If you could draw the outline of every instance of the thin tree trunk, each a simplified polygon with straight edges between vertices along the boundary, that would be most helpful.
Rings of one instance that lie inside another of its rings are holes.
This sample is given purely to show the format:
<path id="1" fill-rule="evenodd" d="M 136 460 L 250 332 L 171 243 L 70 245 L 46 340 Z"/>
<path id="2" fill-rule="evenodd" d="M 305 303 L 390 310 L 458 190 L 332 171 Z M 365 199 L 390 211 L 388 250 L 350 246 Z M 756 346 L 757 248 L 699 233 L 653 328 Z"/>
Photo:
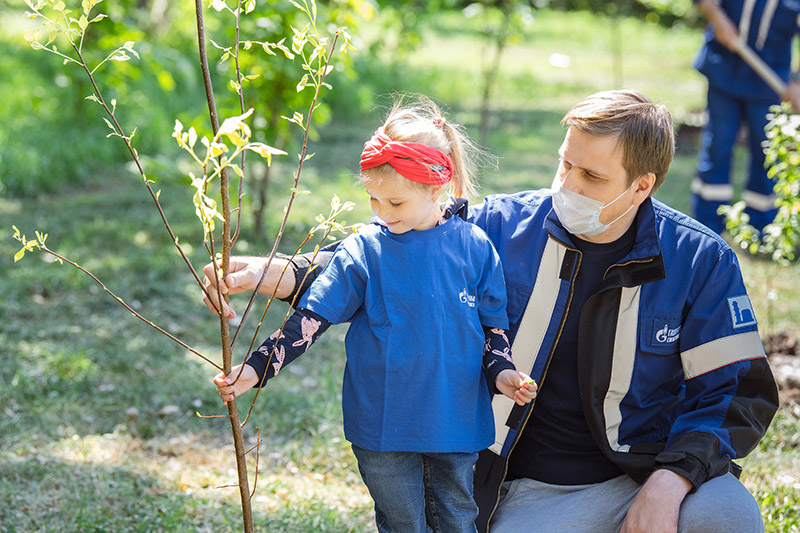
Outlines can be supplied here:
<path id="1" fill-rule="evenodd" d="M 483 146 L 487 146 L 489 133 L 489 126 L 491 106 L 491 92 L 500 67 L 502 55 L 507 42 L 509 27 L 513 6 L 513 2 L 505 2 L 501 8 L 503 16 L 494 44 L 494 55 L 484 71 L 483 76 L 483 87 L 481 103 L 480 124 L 479 128 L 480 136 L 480 142 Z"/>
<path id="2" fill-rule="evenodd" d="M 254 530 L 245 450 L 236 401 L 234 400 L 228 403 L 229 416 L 235 449 L 238 477 L 238 483 L 242 508 L 243 530 L 247 533 L 253 533 Z M 215 136 L 219 128 L 219 124 L 205 46 L 202 0 L 195 0 L 195 4 L 198 34 L 198 42 L 201 66 L 213 131 Z M 221 268 L 223 277 L 228 273 L 229 267 L 231 244 L 231 215 L 227 173 L 224 168 L 220 174 L 220 186 L 224 221 L 222 239 L 223 243 Z M 220 322 L 223 371 L 226 375 L 230 373 L 232 364 L 232 355 L 229 323 L 227 317 L 219 313 Z"/>

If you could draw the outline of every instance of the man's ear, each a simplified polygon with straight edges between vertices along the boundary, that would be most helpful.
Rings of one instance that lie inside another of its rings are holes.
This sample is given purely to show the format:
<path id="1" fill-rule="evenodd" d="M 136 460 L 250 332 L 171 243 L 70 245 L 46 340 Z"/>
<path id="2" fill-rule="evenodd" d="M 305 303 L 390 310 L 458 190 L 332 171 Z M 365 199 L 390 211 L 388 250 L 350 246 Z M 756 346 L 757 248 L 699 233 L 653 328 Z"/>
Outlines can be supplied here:
<path id="1" fill-rule="evenodd" d="M 656 180 L 655 173 L 649 172 L 638 177 L 634 185 L 634 201 L 635 205 L 640 205 L 646 198 L 650 196 Z"/>

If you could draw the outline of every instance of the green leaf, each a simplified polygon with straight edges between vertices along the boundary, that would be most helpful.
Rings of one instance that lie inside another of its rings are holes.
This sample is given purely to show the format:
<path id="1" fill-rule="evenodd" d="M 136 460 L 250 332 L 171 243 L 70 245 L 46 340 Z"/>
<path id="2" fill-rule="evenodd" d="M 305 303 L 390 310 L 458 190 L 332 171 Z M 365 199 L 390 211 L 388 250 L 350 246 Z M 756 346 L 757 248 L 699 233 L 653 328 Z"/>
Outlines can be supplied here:
<path id="1" fill-rule="evenodd" d="M 131 53 L 136 57 L 139 58 L 139 57 L 138 53 L 134 50 L 135 42 L 136 41 L 126 41 L 122 48 L 123 48 Z"/>
<path id="2" fill-rule="evenodd" d="M 227 3 L 223 0 L 211 0 L 209 6 L 219 12 L 228 8 Z"/>
<path id="3" fill-rule="evenodd" d="M 195 130 L 192 126 L 188 131 L 188 143 L 189 147 L 193 149 L 196 143 L 197 139 L 197 135 Z"/>
<path id="4" fill-rule="evenodd" d="M 309 77 L 308 74 L 305 74 L 297 85 L 296 88 L 297 92 L 301 92 L 307 85 L 308 87 L 308 81 Z"/>
<path id="5" fill-rule="evenodd" d="M 130 57 L 126 54 L 124 50 L 116 50 L 109 59 L 113 61 L 118 61 L 122 62 L 131 60 L 130 59 Z"/>

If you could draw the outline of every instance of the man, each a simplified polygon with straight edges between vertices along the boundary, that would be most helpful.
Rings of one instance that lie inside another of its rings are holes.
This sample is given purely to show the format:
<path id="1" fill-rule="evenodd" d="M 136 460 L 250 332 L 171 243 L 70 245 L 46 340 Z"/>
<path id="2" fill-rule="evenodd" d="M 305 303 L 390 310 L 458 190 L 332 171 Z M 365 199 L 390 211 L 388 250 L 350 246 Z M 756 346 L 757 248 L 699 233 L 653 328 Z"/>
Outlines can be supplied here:
<path id="1" fill-rule="evenodd" d="M 692 185 L 692 215 L 713 230 L 721 234 L 725 228 L 723 215 L 717 213 L 718 207 L 732 203 L 734 188 L 731 182 L 731 167 L 734 147 L 742 122 L 748 127 L 749 174 L 741 195 L 752 224 L 759 230 L 773 221 L 777 212 L 772 180 L 768 177 L 763 149 L 769 107 L 787 100 L 800 109 L 800 85 L 797 73 L 791 73 L 792 52 L 791 45 L 800 28 L 800 2 L 793 0 L 695 0 L 710 23 L 705 35 L 705 42 L 698 55 L 694 66 L 708 79 L 707 108 L 708 119 L 703 131 L 696 178 Z M 778 95 L 737 53 L 740 41 L 750 47 L 787 85 L 786 93 Z"/>
<path id="2" fill-rule="evenodd" d="M 501 399 L 494 399 L 496 444 L 481 454 L 475 469 L 475 496 L 481 510 L 477 529 L 494 533 L 525 531 L 646 532 L 704 531 L 749 532 L 764 530 L 757 502 L 735 477 L 739 469 L 731 460 L 749 453 L 762 437 L 777 408 L 777 389 L 766 360 L 735 254 L 720 237 L 693 220 L 650 197 L 664 179 L 675 150 L 670 113 L 635 91 L 611 91 L 590 95 L 568 112 L 563 121 L 568 127 L 552 189 L 491 196 L 470 211 L 469 219 L 487 232 L 501 256 L 507 287 L 514 364 L 539 382 L 538 398 L 520 413 Z M 219 288 L 228 293 L 255 288 L 264 259 L 233 261 L 231 274 Z M 284 282 L 278 296 L 289 296 L 295 283 Z M 306 273 L 308 265 L 293 265 L 297 281 Z M 267 285 L 275 286 L 278 265 L 269 272 Z M 213 283 L 207 281 L 212 297 L 216 297 Z"/>

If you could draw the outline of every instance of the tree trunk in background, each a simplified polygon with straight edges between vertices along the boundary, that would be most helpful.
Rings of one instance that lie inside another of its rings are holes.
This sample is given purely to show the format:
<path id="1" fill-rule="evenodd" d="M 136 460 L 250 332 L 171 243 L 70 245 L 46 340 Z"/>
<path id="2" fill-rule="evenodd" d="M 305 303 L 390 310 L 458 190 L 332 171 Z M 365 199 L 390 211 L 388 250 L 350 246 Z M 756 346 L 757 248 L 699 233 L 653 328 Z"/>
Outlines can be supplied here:
<path id="1" fill-rule="evenodd" d="M 480 144 L 486 147 L 488 143 L 491 100 L 491 95 L 495 80 L 499 71 L 503 52 L 507 43 L 510 22 L 514 4 L 511 0 L 501 3 L 502 18 L 501 23 L 494 37 L 493 46 L 494 55 L 487 63 L 483 71 L 483 88 L 481 101 L 480 124 L 479 128 L 480 136 Z M 489 37 L 493 37 L 490 32 Z"/>

